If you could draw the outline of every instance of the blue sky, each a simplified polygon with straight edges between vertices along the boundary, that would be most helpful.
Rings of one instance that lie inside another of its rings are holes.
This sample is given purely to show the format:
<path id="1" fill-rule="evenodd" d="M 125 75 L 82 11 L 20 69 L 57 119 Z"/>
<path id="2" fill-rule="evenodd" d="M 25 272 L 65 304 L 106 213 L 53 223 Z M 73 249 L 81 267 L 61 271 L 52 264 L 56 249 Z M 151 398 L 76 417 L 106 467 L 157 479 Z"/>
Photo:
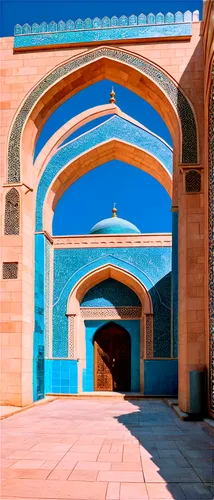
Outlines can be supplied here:
<path id="1" fill-rule="evenodd" d="M 171 202 L 168 195 L 155 179 L 136 168 L 115 160 L 91 171 L 70 187 L 60 200 L 56 208 L 53 224 L 53 234 L 87 234 L 92 226 L 99 220 L 111 216 L 112 203 L 117 202 L 118 216 L 129 220 L 138 226 L 142 232 L 171 232 Z M 22 1 L 6 0 L 1 3 L 2 19 L 1 36 L 12 36 L 15 23 L 19 24 L 56 20 L 54 21 L 91 17 L 116 16 L 145 13 L 172 12 L 198 9 L 200 13 L 200 20 L 202 15 L 202 1 L 194 0 L 148 1 L 120 1 L 110 0 L 93 1 L 89 0 L 67 1 L 52 0 Z M 55 131 L 68 120 L 82 111 L 94 106 L 108 102 L 112 82 L 104 80 L 87 88 L 70 99 L 55 111 L 47 122 L 38 138 L 35 155 Z M 116 93 L 117 105 L 126 113 L 140 122 L 172 145 L 170 134 L 164 122 L 155 110 L 146 102 L 124 87 L 114 83 Z M 92 122 L 73 135 L 72 138 L 88 130 L 102 121 Z"/>

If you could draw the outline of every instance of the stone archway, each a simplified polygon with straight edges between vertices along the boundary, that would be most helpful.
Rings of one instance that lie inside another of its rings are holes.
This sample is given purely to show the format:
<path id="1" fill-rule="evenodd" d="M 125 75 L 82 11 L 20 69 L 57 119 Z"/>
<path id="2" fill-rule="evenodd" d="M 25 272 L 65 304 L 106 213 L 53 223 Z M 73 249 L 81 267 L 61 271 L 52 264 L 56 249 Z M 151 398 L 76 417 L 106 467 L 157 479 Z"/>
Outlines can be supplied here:
<path id="1" fill-rule="evenodd" d="M 8 142 L 8 183 L 30 180 L 28 169 L 32 167 L 32 161 L 36 138 L 45 122 L 53 111 L 68 98 L 89 85 L 104 78 L 108 78 L 127 87 L 148 101 L 158 112 L 163 118 L 172 134 L 177 162 L 190 163 L 196 164 L 198 159 L 197 130 L 194 113 L 188 100 L 174 81 L 161 69 L 145 59 L 125 50 L 106 47 L 100 47 L 76 57 L 51 71 L 30 93 L 17 113 L 13 121 Z"/>

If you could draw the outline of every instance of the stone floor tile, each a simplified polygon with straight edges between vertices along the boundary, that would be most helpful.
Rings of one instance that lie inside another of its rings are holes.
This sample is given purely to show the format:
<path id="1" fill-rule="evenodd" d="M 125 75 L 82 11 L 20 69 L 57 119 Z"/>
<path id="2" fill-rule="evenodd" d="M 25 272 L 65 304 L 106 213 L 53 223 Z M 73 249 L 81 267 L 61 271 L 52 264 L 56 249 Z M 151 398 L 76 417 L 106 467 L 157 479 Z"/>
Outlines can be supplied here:
<path id="1" fill-rule="evenodd" d="M 30 460 L 22 459 L 24 460 L 19 460 L 14 463 L 11 467 L 17 469 L 39 469 L 44 464 L 44 460 Z"/>
<path id="2" fill-rule="evenodd" d="M 106 471 L 111 470 L 111 465 L 113 465 L 109 462 L 78 462 L 75 467 L 75 470 L 79 470 L 86 471 L 90 470 L 101 471 Z"/>
<path id="3" fill-rule="evenodd" d="M 142 483 L 129 483 L 125 482 L 127 483 L 121 483 L 120 492 L 120 500 L 146 500 L 149 498 L 147 492 L 146 485 Z"/>
<path id="4" fill-rule="evenodd" d="M 100 453 L 97 460 L 99 462 L 122 462 L 122 453 Z"/>
<path id="5" fill-rule="evenodd" d="M 70 470 L 70 472 L 74 469 L 77 463 L 77 460 L 62 460 L 53 468 L 56 470 Z"/>
<path id="6" fill-rule="evenodd" d="M 25 457 L 25 460 L 32 460 L 51 461 L 53 458 L 53 451 L 30 451 L 29 453 L 28 451 Z M 55 452 L 54 450 L 54 459 L 59 461 L 60 460 L 65 456 L 66 452 L 65 451 L 59 452 Z"/>
<path id="7" fill-rule="evenodd" d="M 100 452 L 101 446 L 102 445 L 96 444 L 85 444 L 83 443 L 79 444 L 76 443 L 71 447 L 70 452 L 73 453 L 96 453 Z"/>
<path id="8" fill-rule="evenodd" d="M 120 462 L 112 463 L 111 466 L 111 470 L 114 471 L 142 471 L 142 465 L 140 461 L 135 461 L 137 462 Z"/>
<path id="9" fill-rule="evenodd" d="M 70 470 L 62 469 L 55 469 L 48 475 L 47 479 L 50 480 L 56 480 L 60 481 L 63 480 L 67 480 L 71 472 L 71 468 Z"/>
<path id="10" fill-rule="evenodd" d="M 214 482 L 214 463 L 212 468 L 208 468 L 207 466 L 203 467 L 199 467 L 195 468 L 194 466 L 194 469 L 195 471 L 203 482 L 207 482 L 209 483 Z"/>
<path id="11" fill-rule="evenodd" d="M 178 484 L 169 484 L 165 483 L 161 484 L 153 483 L 146 483 L 147 493 L 148 491 L 148 496 L 150 500 L 172 500 L 170 499 L 177 500 L 186 500 L 186 498 L 181 488 Z"/>
<path id="12" fill-rule="evenodd" d="M 201 480 L 192 468 L 174 468 L 176 467 L 170 468 L 169 467 L 163 468 L 163 467 L 158 470 L 151 469 L 145 468 L 143 469 L 145 478 L 145 482 L 153 483 L 154 482 L 158 483 L 161 482 L 200 482 Z"/>
<path id="13" fill-rule="evenodd" d="M 88 471 L 76 470 L 76 469 L 72 471 L 68 478 L 68 480 L 73 481 L 96 481 L 98 473 L 98 471 L 96 470 L 86 470 Z"/>
<path id="14" fill-rule="evenodd" d="M 182 449 L 182 453 L 184 457 L 188 459 L 189 458 L 207 458 L 212 459 L 213 457 L 213 450 L 209 449 L 203 450 L 199 450 L 191 449 L 193 450 Z"/>
<path id="15" fill-rule="evenodd" d="M 131 483 L 131 482 L 135 483 L 144 482 L 142 471 L 114 471 L 110 470 L 112 471 L 99 471 L 97 479 L 97 481 L 118 482 L 127 482 Z"/>
<path id="16" fill-rule="evenodd" d="M 87 453 L 81 452 L 71 452 L 69 451 L 63 458 L 62 460 L 67 461 L 71 460 L 72 461 L 96 461 L 98 457 L 98 452 Z M 109 460 L 104 460 L 107 461 Z"/>
<path id="17" fill-rule="evenodd" d="M 36 499 L 34 498 L 45 499 L 61 499 L 65 500 L 69 499 L 76 500 L 105 500 L 107 488 L 107 483 L 103 482 L 58 481 L 25 480 L 13 479 L 13 480 L 4 482 L 1 489 L 2 497 L 14 496 L 13 495 L 15 491 L 16 496 L 22 500 L 29 498 Z"/>
<path id="18" fill-rule="evenodd" d="M 59 461 L 45 461 L 40 467 L 40 469 L 48 470 L 52 470 L 58 465 Z"/>
<path id="19" fill-rule="evenodd" d="M 106 499 L 107 500 L 119 500 L 120 498 L 120 483 L 113 483 L 113 482 L 108 484 Z"/>
<path id="20" fill-rule="evenodd" d="M 214 484 L 212 480 L 212 483 L 205 483 L 205 484 L 209 491 L 211 491 L 212 495 L 213 493 L 213 499 L 214 497 Z"/>
<path id="21" fill-rule="evenodd" d="M 194 484 L 196 483 L 179 483 L 183 492 L 184 492 L 186 499 L 191 500 L 213 500 L 213 498 L 212 494 L 209 490 L 204 484 L 200 483 Z"/>

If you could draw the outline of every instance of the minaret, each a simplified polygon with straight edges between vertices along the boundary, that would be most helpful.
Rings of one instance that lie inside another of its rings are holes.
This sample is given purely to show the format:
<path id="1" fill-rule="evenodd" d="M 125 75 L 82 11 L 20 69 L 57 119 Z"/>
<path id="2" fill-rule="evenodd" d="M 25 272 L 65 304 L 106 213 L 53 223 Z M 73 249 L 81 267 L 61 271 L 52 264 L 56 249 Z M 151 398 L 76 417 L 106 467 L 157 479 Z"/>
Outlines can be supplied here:
<path id="1" fill-rule="evenodd" d="M 116 203 L 114 203 L 113 206 L 112 212 L 112 216 L 113 218 L 117 217 L 117 212 Z"/>
<path id="2" fill-rule="evenodd" d="M 109 99 L 110 104 L 115 104 L 116 103 L 115 94 L 113 86 L 112 87 L 112 91 L 110 93 L 110 101 Z"/>

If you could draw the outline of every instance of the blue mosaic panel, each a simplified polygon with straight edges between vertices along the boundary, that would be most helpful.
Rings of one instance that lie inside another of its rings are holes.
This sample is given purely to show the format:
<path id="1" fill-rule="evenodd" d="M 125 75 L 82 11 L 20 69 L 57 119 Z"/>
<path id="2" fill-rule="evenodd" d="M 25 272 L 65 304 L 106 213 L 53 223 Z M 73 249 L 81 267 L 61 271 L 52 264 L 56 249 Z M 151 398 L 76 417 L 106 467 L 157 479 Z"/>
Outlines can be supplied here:
<path id="1" fill-rule="evenodd" d="M 125 328 L 129 332 L 131 339 L 131 392 L 140 392 L 140 355 L 139 357 L 140 349 L 140 324 L 139 320 L 122 320 L 113 322 Z M 99 328 L 108 323 L 108 321 L 85 321 L 86 331 L 86 367 L 83 371 L 83 375 L 82 379 L 83 383 L 83 392 L 90 392 L 94 390 L 94 352 L 93 339 L 96 332 Z"/>
<path id="2" fill-rule="evenodd" d="M 174 15 L 170 12 L 168 12 L 165 17 L 165 22 L 170 24 L 171 22 L 171 24 L 174 23 Z"/>
<path id="3" fill-rule="evenodd" d="M 142 25 L 146 24 L 147 20 L 146 16 L 144 14 L 140 14 L 138 17 L 138 25 Z"/>
<path id="4" fill-rule="evenodd" d="M 177 396 L 178 392 L 178 364 L 177 360 L 144 360 L 144 394 L 150 396 L 148 395 L 159 396 Z"/>
<path id="5" fill-rule="evenodd" d="M 22 26 L 20 24 L 16 24 L 14 28 L 14 36 L 19 35 L 23 34 L 22 33 Z"/>
<path id="6" fill-rule="evenodd" d="M 111 27 L 115 27 L 118 26 L 118 18 L 115 16 L 114 15 L 111 19 Z"/>
<path id="7" fill-rule="evenodd" d="M 36 231 L 42 230 L 42 213 L 44 201 L 47 190 L 58 172 L 71 161 L 88 150 L 99 145 L 99 144 L 114 138 L 127 142 L 141 148 L 156 157 L 163 164 L 170 174 L 172 174 L 172 149 L 168 146 L 159 138 L 151 133 L 147 130 L 142 129 L 118 116 L 114 116 L 97 127 L 78 137 L 58 150 L 49 162 L 41 178 L 37 193 Z"/>
<path id="8" fill-rule="evenodd" d="M 22 32 L 23 34 L 27 34 L 31 33 L 31 27 L 30 25 L 26 23 L 27 24 L 24 24 L 22 28 Z"/>
<path id="9" fill-rule="evenodd" d="M 58 22 L 58 31 L 65 31 L 66 25 L 65 27 L 65 22 L 61 20 L 61 21 Z"/>
<path id="10" fill-rule="evenodd" d="M 45 299 L 44 308 L 44 340 L 45 358 L 49 357 L 49 331 L 50 329 L 49 318 L 51 302 L 50 295 L 50 259 L 51 245 L 47 237 L 45 240 L 45 269 L 44 290 L 44 295 Z"/>
<path id="11" fill-rule="evenodd" d="M 33 357 L 33 400 L 35 401 L 44 397 L 44 251 L 45 239 L 44 235 L 40 234 L 35 236 L 35 321 L 34 334 Z"/>
<path id="12" fill-rule="evenodd" d="M 171 357 L 171 273 L 169 273 L 159 280 L 150 290 L 150 294 L 152 299 L 153 307 L 153 327 L 154 331 L 153 340 L 153 357 Z"/>
<path id="13" fill-rule="evenodd" d="M 209 370 L 209 390 L 210 406 L 213 411 L 214 409 L 214 66 L 212 69 L 212 78 L 210 90 L 209 113 L 209 291 L 208 289 L 209 297 L 209 351 L 210 355 Z"/>
<path id="14" fill-rule="evenodd" d="M 45 394 L 76 394 L 78 391 L 78 362 L 75 360 L 45 360 Z"/>
<path id="15" fill-rule="evenodd" d="M 128 19 L 123 16 L 118 20 L 111 18 L 111 29 L 107 27 L 100 29 L 102 26 L 102 21 L 98 18 L 93 19 L 93 27 L 96 31 L 92 29 L 85 29 L 83 21 L 79 18 L 75 23 L 75 31 L 64 31 L 59 30 L 55 33 L 47 33 L 47 23 L 42 23 L 40 26 L 40 34 L 31 34 L 27 36 L 23 35 L 14 37 L 14 48 L 17 49 L 32 47 L 42 47 L 55 45 L 80 44 L 80 43 L 86 45 L 92 42 L 101 42 L 119 40 L 124 40 L 161 38 L 191 36 L 192 32 L 191 23 L 187 22 L 182 24 L 146 24 L 146 19 L 138 17 L 138 26 L 128 26 Z M 151 21 L 156 18 L 151 16 Z M 83 32 L 78 30 L 84 30 Z"/>
<path id="16" fill-rule="evenodd" d="M 94 287 L 89 290 L 84 297 L 81 303 L 81 307 L 108 307 L 131 306 L 141 306 L 141 302 L 137 296 L 133 291 L 123 284 L 113 279 L 107 279 L 98 284 Z"/>
<path id="17" fill-rule="evenodd" d="M 172 212 L 172 318 L 173 340 L 173 357 L 177 358 L 178 354 L 178 212 Z"/>
<path id="18" fill-rule="evenodd" d="M 188 11 L 187 10 L 184 14 L 184 22 L 186 22 L 191 23 L 192 21 L 192 12 Z"/>
<path id="19" fill-rule="evenodd" d="M 39 33 L 39 24 L 37 23 L 33 23 L 32 28 L 32 33 Z"/>
<path id="20" fill-rule="evenodd" d="M 182 23 L 184 20 L 183 12 L 182 14 L 179 10 L 177 13 L 176 11 L 175 18 L 175 23 Z"/>
<path id="21" fill-rule="evenodd" d="M 152 290 L 155 298 L 157 311 L 166 311 L 166 305 L 168 308 L 168 301 L 164 307 L 164 304 L 166 292 L 163 286 L 158 285 L 158 296 L 154 286 L 171 270 L 171 247 L 139 248 L 130 248 L 126 248 L 64 249 L 59 249 L 54 251 L 54 278 L 53 321 L 53 357 L 68 357 L 68 321 L 66 316 L 67 304 L 68 298 L 73 287 L 81 278 L 91 271 L 107 264 L 111 264 L 120 268 L 126 270 L 135 276 L 145 285 L 148 290 Z M 164 319 L 161 315 L 161 340 L 163 340 L 168 333 L 168 317 L 166 313 L 166 325 L 164 329 Z"/>
<path id="22" fill-rule="evenodd" d="M 87 29 L 91 29 L 93 27 L 92 24 L 92 20 L 90 18 L 86 18 L 84 21 L 84 28 Z"/>
<path id="23" fill-rule="evenodd" d="M 110 27 L 110 17 L 109 19 L 106 15 L 104 18 L 103 16 L 102 23 L 102 27 Z"/>
<path id="24" fill-rule="evenodd" d="M 75 29 L 75 25 L 74 20 L 73 22 L 70 18 L 66 23 L 66 30 L 73 30 Z"/>
<path id="25" fill-rule="evenodd" d="M 133 26 L 138 24 L 137 20 L 137 16 L 133 15 L 132 14 L 129 18 L 129 26 Z"/>
<path id="26" fill-rule="evenodd" d="M 51 21 L 48 26 L 48 31 L 51 32 L 56 32 L 57 30 L 57 23 L 53 21 Z"/>
<path id="27" fill-rule="evenodd" d="M 162 13 L 158 13 L 156 16 L 156 24 L 163 24 L 165 19 L 164 20 L 164 15 Z"/>
<path id="28" fill-rule="evenodd" d="M 149 15 L 148 13 L 147 19 L 147 23 L 150 24 L 155 24 L 155 15 L 151 13 Z"/>

